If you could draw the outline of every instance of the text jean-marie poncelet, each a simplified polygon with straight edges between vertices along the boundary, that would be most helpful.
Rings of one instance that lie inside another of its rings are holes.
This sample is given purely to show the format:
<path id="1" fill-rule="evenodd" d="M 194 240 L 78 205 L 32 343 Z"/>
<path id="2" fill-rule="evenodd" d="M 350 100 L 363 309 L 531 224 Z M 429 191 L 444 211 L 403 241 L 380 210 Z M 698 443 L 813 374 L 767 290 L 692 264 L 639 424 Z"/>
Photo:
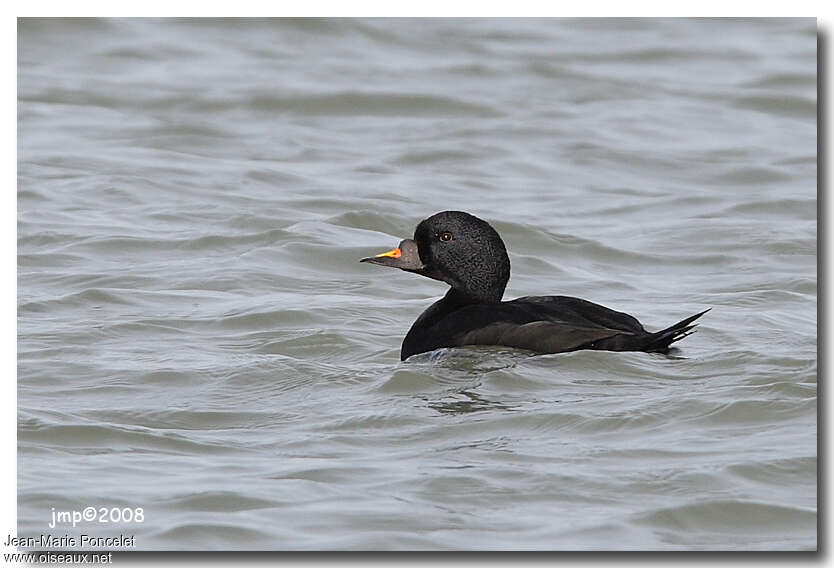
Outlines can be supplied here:
<path id="1" fill-rule="evenodd" d="M 51 534 L 41 534 L 36 537 L 15 537 L 9 534 L 4 544 L 8 546 L 51 549 L 58 548 L 82 548 L 99 549 L 119 547 L 130 548 L 136 546 L 136 535 L 126 535 L 122 534 L 112 537 L 99 537 L 83 534 L 78 537 L 67 535 L 58 536 Z"/>

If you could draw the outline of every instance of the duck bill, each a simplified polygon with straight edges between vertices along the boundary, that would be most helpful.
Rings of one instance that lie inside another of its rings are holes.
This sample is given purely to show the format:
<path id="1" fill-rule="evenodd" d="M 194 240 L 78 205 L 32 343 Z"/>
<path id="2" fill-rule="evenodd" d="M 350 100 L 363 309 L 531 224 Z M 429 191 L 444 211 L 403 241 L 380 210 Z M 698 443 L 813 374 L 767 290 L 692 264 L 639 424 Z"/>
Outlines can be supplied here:
<path id="1" fill-rule="evenodd" d="M 359 262 L 364 262 L 397 268 L 410 271 L 417 271 L 424 268 L 423 264 L 420 260 L 416 243 L 412 240 L 408 239 L 401 242 L 398 247 L 371 257 L 362 258 Z"/>
<path id="2" fill-rule="evenodd" d="M 387 266 L 397 266 L 402 256 L 402 250 L 398 247 L 371 257 L 362 258 L 359 262 L 367 262 Z"/>

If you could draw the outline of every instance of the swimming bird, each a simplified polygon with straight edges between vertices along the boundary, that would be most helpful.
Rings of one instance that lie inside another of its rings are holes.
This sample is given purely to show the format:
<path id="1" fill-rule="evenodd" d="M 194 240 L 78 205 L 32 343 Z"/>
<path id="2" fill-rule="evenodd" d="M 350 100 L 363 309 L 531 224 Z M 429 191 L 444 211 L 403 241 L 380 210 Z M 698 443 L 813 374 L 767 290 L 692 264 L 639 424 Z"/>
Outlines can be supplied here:
<path id="1" fill-rule="evenodd" d="M 492 226 L 482 219 L 461 211 L 442 211 L 421 221 L 414 232 L 414 238 L 401 241 L 397 248 L 360 261 L 396 268 L 445 282 L 451 286 L 445 296 L 425 310 L 414 323 L 402 343 L 401 359 L 440 348 L 474 345 L 504 346 L 529 350 L 542 354 L 566 352 L 583 349 L 617 351 L 668 352 L 670 344 L 693 333 L 696 320 L 710 309 L 705 310 L 657 332 L 648 332 L 635 317 L 580 298 L 564 296 L 528 296 L 509 301 L 501 301 L 510 275 L 510 263 L 504 242 Z"/>

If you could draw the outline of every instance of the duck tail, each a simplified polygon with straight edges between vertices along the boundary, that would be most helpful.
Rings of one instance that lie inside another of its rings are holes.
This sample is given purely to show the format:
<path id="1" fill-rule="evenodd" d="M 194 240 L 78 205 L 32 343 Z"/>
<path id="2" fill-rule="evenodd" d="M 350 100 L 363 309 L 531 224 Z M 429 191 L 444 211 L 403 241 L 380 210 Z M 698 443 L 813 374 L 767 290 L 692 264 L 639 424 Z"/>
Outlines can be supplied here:
<path id="1" fill-rule="evenodd" d="M 651 338 L 643 350 L 649 352 L 666 352 L 671 344 L 693 333 L 697 324 L 691 324 L 696 320 L 713 308 L 708 309 L 682 320 L 660 331 L 651 334 Z"/>

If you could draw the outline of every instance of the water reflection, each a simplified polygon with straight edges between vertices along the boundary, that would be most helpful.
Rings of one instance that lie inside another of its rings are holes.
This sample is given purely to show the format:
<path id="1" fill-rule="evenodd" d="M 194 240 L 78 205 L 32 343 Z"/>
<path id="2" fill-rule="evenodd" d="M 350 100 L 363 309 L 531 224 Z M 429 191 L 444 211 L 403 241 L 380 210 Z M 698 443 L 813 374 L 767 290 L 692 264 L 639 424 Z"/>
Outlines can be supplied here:
<path id="1" fill-rule="evenodd" d="M 458 414 L 482 411 L 487 410 L 502 410 L 509 411 L 518 410 L 518 406 L 506 404 L 497 400 L 492 400 L 486 397 L 471 391 L 460 391 L 449 396 L 443 400 L 437 401 L 429 402 L 428 406 L 442 414 Z"/>

